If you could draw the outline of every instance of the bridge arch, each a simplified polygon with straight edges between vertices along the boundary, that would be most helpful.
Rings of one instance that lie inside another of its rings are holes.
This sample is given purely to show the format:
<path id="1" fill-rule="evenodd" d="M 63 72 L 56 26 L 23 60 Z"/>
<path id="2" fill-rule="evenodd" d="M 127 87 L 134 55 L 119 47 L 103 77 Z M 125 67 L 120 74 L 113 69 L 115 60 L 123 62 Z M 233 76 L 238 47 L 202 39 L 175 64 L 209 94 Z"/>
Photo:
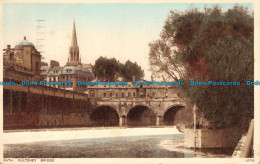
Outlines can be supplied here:
<path id="1" fill-rule="evenodd" d="M 193 123 L 193 114 L 192 110 L 188 109 L 186 105 L 180 104 L 174 104 L 176 105 L 172 105 L 165 110 L 162 116 L 163 121 L 162 119 L 164 125 L 170 125 L 168 126 L 177 125 L 192 125 Z"/>
<path id="2" fill-rule="evenodd" d="M 99 105 L 101 106 L 97 106 L 90 115 L 90 119 L 92 127 L 93 126 L 118 126 L 119 124 L 119 115 L 117 110 L 113 107 L 109 105 Z"/>
<path id="3" fill-rule="evenodd" d="M 156 113 L 153 109 L 152 107 L 144 105 L 135 105 L 129 110 L 126 116 L 127 120 L 127 125 L 130 126 L 152 126 L 156 125 Z"/>

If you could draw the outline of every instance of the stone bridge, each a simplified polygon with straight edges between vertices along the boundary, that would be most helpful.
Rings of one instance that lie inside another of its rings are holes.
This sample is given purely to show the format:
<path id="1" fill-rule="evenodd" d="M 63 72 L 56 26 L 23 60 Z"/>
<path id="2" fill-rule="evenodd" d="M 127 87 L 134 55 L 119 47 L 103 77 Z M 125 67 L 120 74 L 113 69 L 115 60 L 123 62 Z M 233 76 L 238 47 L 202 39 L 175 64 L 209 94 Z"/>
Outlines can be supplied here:
<path id="1" fill-rule="evenodd" d="M 96 103 L 95 110 L 101 109 L 104 108 L 109 108 L 115 111 L 116 111 L 117 114 L 119 118 L 119 126 L 122 126 L 127 125 L 127 119 L 130 119 L 130 115 L 136 113 L 136 117 L 141 117 L 142 113 L 140 112 L 148 111 L 151 115 L 152 116 L 148 118 L 152 120 L 151 121 L 155 118 L 156 118 L 156 126 L 163 125 L 163 121 L 169 121 L 171 120 L 167 120 L 168 115 L 172 115 L 177 113 L 178 111 L 179 113 L 179 117 L 184 117 L 182 118 L 176 118 L 174 119 L 179 119 L 178 123 L 190 124 L 188 123 L 193 123 L 186 120 L 192 120 L 192 113 L 188 110 L 188 106 L 185 100 L 180 98 L 176 99 L 177 98 L 163 98 L 159 99 L 145 98 L 135 98 L 131 100 L 123 99 L 119 99 L 115 100 L 109 99 L 100 99 Z M 174 118 L 171 119 L 173 125 Z M 149 125 L 153 125 L 152 123 Z"/>
<path id="2" fill-rule="evenodd" d="M 131 85 L 127 86 L 121 86 L 117 87 L 105 86 L 90 86 L 87 93 L 92 100 L 92 111 L 89 118 L 100 123 L 100 125 L 106 126 L 106 124 L 124 126 L 138 126 L 171 125 L 182 124 L 189 125 L 193 123 L 193 116 L 191 108 L 189 104 L 178 87 L 154 86 L 136 86 Z"/>
<path id="3" fill-rule="evenodd" d="M 86 93 L 79 93 L 57 88 L 42 86 L 24 86 L 18 83 L 14 86 L 4 86 L 4 128 L 11 128 L 48 127 L 59 127 L 82 126 L 149 126 L 172 125 L 182 124 L 183 125 L 191 125 L 193 122 L 193 118 L 192 109 L 188 103 L 178 87 L 144 86 L 119 86 L 115 87 L 93 86 L 88 87 Z"/>

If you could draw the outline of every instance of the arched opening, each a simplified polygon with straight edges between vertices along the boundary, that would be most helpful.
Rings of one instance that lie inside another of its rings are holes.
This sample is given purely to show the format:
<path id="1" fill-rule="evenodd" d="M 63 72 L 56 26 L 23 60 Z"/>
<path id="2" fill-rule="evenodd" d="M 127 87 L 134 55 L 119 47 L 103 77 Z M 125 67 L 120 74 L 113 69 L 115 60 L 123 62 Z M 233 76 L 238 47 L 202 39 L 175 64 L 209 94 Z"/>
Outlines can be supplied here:
<path id="1" fill-rule="evenodd" d="M 171 106 L 165 113 L 163 119 L 163 124 L 167 126 L 180 125 L 191 125 L 193 122 L 193 116 L 192 111 L 189 110 L 183 106 Z"/>
<path id="2" fill-rule="evenodd" d="M 92 126 L 118 126 L 119 124 L 119 116 L 116 110 L 113 108 L 109 106 L 99 106 L 101 107 L 97 107 L 93 112 L 90 117 L 91 122 Z"/>
<path id="3" fill-rule="evenodd" d="M 156 123 L 156 116 L 152 110 L 145 106 L 135 106 L 135 107 L 131 109 L 127 115 L 127 125 L 130 126 L 154 126 Z"/>

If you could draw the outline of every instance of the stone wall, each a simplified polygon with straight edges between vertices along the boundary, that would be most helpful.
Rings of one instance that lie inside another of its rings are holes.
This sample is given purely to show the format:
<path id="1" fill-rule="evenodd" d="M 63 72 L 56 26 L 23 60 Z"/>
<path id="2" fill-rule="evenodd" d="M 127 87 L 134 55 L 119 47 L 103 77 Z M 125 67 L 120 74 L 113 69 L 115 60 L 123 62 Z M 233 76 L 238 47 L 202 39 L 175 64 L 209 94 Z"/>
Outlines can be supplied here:
<path id="1" fill-rule="evenodd" d="M 90 125 L 90 119 L 88 115 L 86 114 L 80 114 L 73 113 L 69 114 L 40 114 L 39 117 L 39 127 L 60 127 L 67 126 L 65 127 L 76 126 L 86 126 Z"/>
<path id="2" fill-rule="evenodd" d="M 232 155 L 233 158 L 239 158 L 241 154 L 242 150 L 242 149 L 244 146 L 244 145 L 246 138 L 246 134 L 244 134 L 239 141 Z"/>
<path id="3" fill-rule="evenodd" d="M 226 148 L 235 147 L 239 140 L 242 134 L 241 130 L 237 129 L 233 128 L 235 129 L 221 129 L 217 130 L 205 129 L 197 129 L 196 136 L 196 147 L 199 148 Z M 184 132 L 184 146 L 190 148 L 194 147 L 194 130 L 192 129 L 185 129 Z"/>
<path id="4" fill-rule="evenodd" d="M 89 109 L 89 105 L 87 95 L 79 93 L 49 87 L 37 86 L 25 86 L 17 84 L 14 86 L 4 86 L 3 95 L 3 110 L 4 116 L 3 127 L 4 129 L 13 128 L 30 128 L 62 126 L 84 126 L 90 124 L 85 122 L 90 119 L 86 115 Z"/>
<path id="5" fill-rule="evenodd" d="M 184 129 L 184 147 L 191 148 L 195 147 L 194 146 L 194 142 L 195 144 L 194 139 L 194 130 L 192 129 Z M 201 148 L 201 138 L 196 138 L 196 146 L 197 148 Z"/>

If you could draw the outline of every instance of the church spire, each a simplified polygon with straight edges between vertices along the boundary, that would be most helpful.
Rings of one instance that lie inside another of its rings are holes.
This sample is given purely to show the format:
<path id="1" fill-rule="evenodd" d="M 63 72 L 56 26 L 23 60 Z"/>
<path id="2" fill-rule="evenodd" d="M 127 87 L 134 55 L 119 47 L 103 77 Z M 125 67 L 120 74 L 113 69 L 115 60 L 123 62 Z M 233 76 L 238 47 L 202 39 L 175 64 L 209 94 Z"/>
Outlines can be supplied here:
<path id="1" fill-rule="evenodd" d="M 74 47 L 78 47 L 77 42 L 76 30 L 75 25 L 75 18 L 74 20 L 73 26 L 72 39 L 71 46 Z"/>
<path id="2" fill-rule="evenodd" d="M 81 61 L 78 59 L 80 59 L 79 54 L 79 48 L 77 42 L 76 28 L 75 25 L 75 18 L 74 20 L 73 27 L 72 36 L 72 40 L 69 53 L 70 54 L 69 57 L 67 65 L 77 65 L 81 64 Z"/>

